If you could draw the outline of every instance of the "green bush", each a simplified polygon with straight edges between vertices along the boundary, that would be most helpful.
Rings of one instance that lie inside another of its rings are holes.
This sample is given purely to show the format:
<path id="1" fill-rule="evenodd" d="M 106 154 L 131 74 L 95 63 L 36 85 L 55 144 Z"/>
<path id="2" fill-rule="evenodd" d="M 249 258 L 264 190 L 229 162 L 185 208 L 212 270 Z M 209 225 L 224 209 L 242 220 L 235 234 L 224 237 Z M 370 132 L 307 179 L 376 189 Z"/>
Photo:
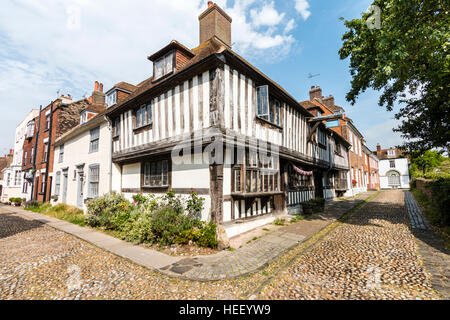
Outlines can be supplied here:
<path id="1" fill-rule="evenodd" d="M 187 201 L 186 205 L 186 209 L 189 215 L 198 220 L 202 219 L 201 218 L 201 213 L 203 209 L 204 198 L 198 197 L 198 195 L 195 191 L 190 194 L 190 198 Z"/>
<path id="2" fill-rule="evenodd" d="M 28 210 L 38 208 L 41 204 L 41 203 L 35 200 L 30 200 L 25 203 L 25 209 Z"/>
<path id="3" fill-rule="evenodd" d="M 11 197 L 10 199 L 9 197 L 9 202 L 13 203 L 18 204 L 20 205 L 23 201 L 24 202 L 22 198 L 18 197 Z"/>
<path id="4" fill-rule="evenodd" d="M 157 209 L 153 214 L 151 220 L 151 230 L 155 241 L 163 245 L 170 245 L 176 243 L 177 238 L 183 231 L 191 229 L 194 227 L 194 219 L 184 214 L 184 212 L 176 209 L 169 206 L 165 206 Z"/>
<path id="5" fill-rule="evenodd" d="M 216 233 L 217 227 L 215 223 L 211 221 L 203 227 L 197 231 L 196 230 L 193 234 L 194 240 L 200 247 L 206 247 L 215 248 L 218 246 L 218 242 L 216 238 Z"/>
<path id="6" fill-rule="evenodd" d="M 130 208 L 130 204 L 128 200 L 121 194 L 113 192 L 110 195 L 106 194 L 100 197 L 95 198 L 87 202 L 87 207 L 88 213 L 85 220 L 87 224 L 93 227 L 102 227 L 106 229 L 121 229 L 119 223 L 124 221 L 123 215 L 127 216 L 126 213 Z"/>
<path id="7" fill-rule="evenodd" d="M 436 209 L 436 215 L 434 218 L 434 222 L 440 226 L 450 226 L 450 178 L 445 178 L 441 177 L 431 183 L 432 197 L 432 204 Z"/>

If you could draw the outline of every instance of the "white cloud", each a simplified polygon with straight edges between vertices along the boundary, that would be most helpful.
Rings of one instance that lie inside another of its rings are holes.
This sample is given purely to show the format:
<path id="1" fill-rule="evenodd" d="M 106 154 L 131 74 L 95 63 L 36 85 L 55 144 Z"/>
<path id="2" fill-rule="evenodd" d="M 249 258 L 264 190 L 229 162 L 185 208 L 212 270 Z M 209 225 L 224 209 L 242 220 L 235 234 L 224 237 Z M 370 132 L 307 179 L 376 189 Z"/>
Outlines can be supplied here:
<path id="1" fill-rule="evenodd" d="M 309 4 L 307 0 L 295 0 L 295 9 L 296 9 L 298 13 L 300 13 L 303 19 L 306 20 L 307 20 L 311 13 L 308 9 L 309 9 Z"/>
<path id="2" fill-rule="evenodd" d="M 198 45 L 198 16 L 207 6 L 207 0 L 154 0 L 150 1 L 132 0 L 125 1 L 113 0 L 48 0 L 44 1 L 22 0 L 3 0 L 0 12 L 0 96 L 0 111 L 3 117 L 0 129 L 0 152 L 12 146 L 15 127 L 31 109 L 47 104 L 56 97 L 56 92 L 69 93 L 77 99 L 92 92 L 95 79 L 103 82 L 106 90 L 119 81 L 137 83 L 151 76 L 153 65 L 145 58 L 174 39 L 192 48 Z M 267 3 L 251 0 L 234 1 L 233 5 L 227 7 L 227 0 L 215 0 L 232 18 L 232 33 L 233 49 L 253 62 L 263 59 L 269 62 L 275 62 L 289 53 L 295 40 L 290 32 L 295 22 L 287 19 L 287 13 L 277 11 L 273 2 Z"/>
<path id="3" fill-rule="evenodd" d="M 268 4 L 265 4 L 262 8 L 258 9 L 251 9 L 250 14 L 252 21 L 253 25 L 257 28 L 261 26 L 274 26 L 279 24 L 283 19 L 286 13 L 279 13 L 274 7 L 274 3 L 272 2 Z"/>
<path id="4" fill-rule="evenodd" d="M 295 21 L 294 19 L 290 19 L 286 25 L 284 29 L 283 33 L 288 33 L 293 30 L 296 26 Z"/>

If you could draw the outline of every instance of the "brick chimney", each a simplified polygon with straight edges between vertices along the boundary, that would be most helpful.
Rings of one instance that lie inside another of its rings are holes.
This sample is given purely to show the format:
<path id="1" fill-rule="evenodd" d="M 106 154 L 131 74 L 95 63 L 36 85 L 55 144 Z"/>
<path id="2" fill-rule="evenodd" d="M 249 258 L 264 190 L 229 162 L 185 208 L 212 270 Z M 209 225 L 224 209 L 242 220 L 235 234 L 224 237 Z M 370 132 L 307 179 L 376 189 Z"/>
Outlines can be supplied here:
<path id="1" fill-rule="evenodd" d="M 92 93 L 91 98 L 89 101 L 94 104 L 105 104 L 105 95 L 103 92 L 103 84 L 98 82 L 99 81 L 95 81 L 94 90 Z"/>
<path id="2" fill-rule="evenodd" d="M 318 85 L 316 86 L 312 86 L 310 91 L 309 92 L 311 101 L 315 99 L 314 98 L 322 99 L 322 90 Z"/>
<path id="3" fill-rule="evenodd" d="M 198 17 L 199 21 L 199 31 L 200 45 L 214 37 L 218 39 L 226 45 L 231 48 L 232 44 L 231 39 L 231 25 L 232 21 L 231 17 L 226 14 L 219 6 L 211 1 L 208 1 L 208 8 Z"/>
<path id="4" fill-rule="evenodd" d="M 330 94 L 330 95 L 322 99 L 322 102 L 328 107 L 333 107 L 335 103 L 334 96 Z"/>

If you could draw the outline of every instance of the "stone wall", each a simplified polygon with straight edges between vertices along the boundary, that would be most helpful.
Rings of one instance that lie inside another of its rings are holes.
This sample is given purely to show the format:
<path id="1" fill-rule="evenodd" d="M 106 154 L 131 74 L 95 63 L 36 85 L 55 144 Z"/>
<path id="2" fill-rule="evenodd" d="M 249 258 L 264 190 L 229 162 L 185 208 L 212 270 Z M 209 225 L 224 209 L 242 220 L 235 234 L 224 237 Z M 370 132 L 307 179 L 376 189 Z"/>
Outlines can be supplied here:
<path id="1" fill-rule="evenodd" d="M 430 188 L 429 185 L 433 180 L 421 178 L 417 178 L 419 179 L 416 179 L 416 188 L 424 192 L 431 200 L 432 194 L 431 186 Z"/>

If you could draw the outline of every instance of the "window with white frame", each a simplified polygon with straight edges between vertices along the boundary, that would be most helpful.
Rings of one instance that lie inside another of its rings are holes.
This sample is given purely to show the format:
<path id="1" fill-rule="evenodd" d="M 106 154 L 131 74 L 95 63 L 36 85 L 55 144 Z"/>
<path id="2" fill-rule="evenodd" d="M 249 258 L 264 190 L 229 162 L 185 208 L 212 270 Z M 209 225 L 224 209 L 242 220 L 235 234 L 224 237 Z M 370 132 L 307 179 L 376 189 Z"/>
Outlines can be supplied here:
<path id="1" fill-rule="evenodd" d="M 151 123 L 152 121 L 152 109 L 151 104 L 146 104 L 148 105 L 143 105 L 139 108 L 136 111 L 136 119 L 135 128 L 139 128 L 143 126 L 145 126 Z"/>
<path id="2" fill-rule="evenodd" d="M 48 159 L 48 142 L 47 142 L 45 143 L 44 144 L 44 153 L 43 162 L 46 162 Z"/>
<path id="3" fill-rule="evenodd" d="M 114 127 L 113 136 L 115 137 L 119 135 L 120 133 L 120 119 L 121 118 L 117 117 L 114 122 Z"/>
<path id="4" fill-rule="evenodd" d="M 59 170 L 57 173 L 56 171 L 55 182 L 55 188 L 54 195 L 59 196 L 60 192 L 60 185 L 61 177 L 61 173 Z"/>
<path id="5" fill-rule="evenodd" d="M 168 176 L 169 168 L 169 164 L 168 160 L 161 160 L 157 161 L 150 161 L 144 163 L 144 172 L 143 183 L 144 187 L 165 187 L 169 185 Z"/>
<path id="6" fill-rule="evenodd" d="M 154 62 L 154 80 L 156 80 L 174 71 L 173 61 L 174 57 L 173 52 L 171 52 L 160 58 Z"/>
<path id="7" fill-rule="evenodd" d="M 31 148 L 30 157 L 30 164 L 32 164 L 34 160 L 34 147 Z"/>
<path id="8" fill-rule="evenodd" d="M 391 168 L 395 168 L 395 160 L 391 160 L 389 161 L 390 167 Z"/>
<path id="9" fill-rule="evenodd" d="M 46 126 L 45 130 L 51 129 L 50 128 L 50 115 L 49 113 L 46 117 Z"/>
<path id="10" fill-rule="evenodd" d="M 395 150 L 388 150 L 388 156 L 395 156 Z"/>
<path id="11" fill-rule="evenodd" d="M 100 127 L 96 127 L 96 128 L 90 130 L 90 140 L 89 149 L 89 153 L 97 152 L 99 148 L 99 141 Z"/>
<path id="12" fill-rule="evenodd" d="M 34 120 L 30 121 L 27 125 L 26 132 L 26 136 L 24 137 L 29 138 L 33 137 L 34 133 Z"/>
<path id="13" fill-rule="evenodd" d="M 46 173 L 41 173 L 41 193 L 44 193 L 46 189 Z"/>
<path id="14" fill-rule="evenodd" d="M 23 166 L 27 165 L 27 159 L 28 153 L 26 150 L 24 153 L 23 165 L 25 165 Z"/>
<path id="15" fill-rule="evenodd" d="M 64 144 L 62 144 L 61 146 L 60 144 L 59 151 L 59 158 L 58 160 L 60 163 L 63 162 L 64 156 Z"/>
<path id="16" fill-rule="evenodd" d="M 21 171 L 15 171 L 14 178 L 14 185 L 17 186 L 22 184 L 22 178 Z"/>
<path id="17" fill-rule="evenodd" d="M 257 116 L 265 120 L 278 126 L 282 126 L 281 119 L 281 102 L 277 99 L 269 95 L 269 90 L 267 85 L 257 87 Z"/>
<path id="18" fill-rule="evenodd" d="M 99 194 L 99 164 L 89 165 L 89 178 L 88 197 L 90 198 L 94 198 L 98 196 Z"/>
<path id="19" fill-rule="evenodd" d="M 117 92 L 115 89 L 114 91 L 108 94 L 107 97 L 107 106 L 110 107 L 116 104 L 117 102 Z"/>
<path id="20" fill-rule="evenodd" d="M 81 114 L 80 119 L 80 124 L 83 124 L 87 122 L 88 115 L 87 111 L 83 111 Z"/>

